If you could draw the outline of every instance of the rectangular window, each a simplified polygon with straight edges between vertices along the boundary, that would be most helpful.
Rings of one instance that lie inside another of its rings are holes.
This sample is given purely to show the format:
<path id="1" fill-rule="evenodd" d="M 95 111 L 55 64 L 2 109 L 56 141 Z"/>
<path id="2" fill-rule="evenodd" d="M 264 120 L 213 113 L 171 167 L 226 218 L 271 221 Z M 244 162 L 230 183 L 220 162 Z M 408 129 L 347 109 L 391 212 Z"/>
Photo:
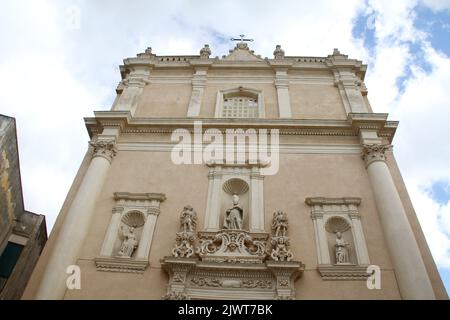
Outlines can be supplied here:
<path id="1" fill-rule="evenodd" d="M 231 98 L 225 98 L 223 104 L 222 117 L 225 118 L 258 118 L 258 104 L 256 99 L 245 97 L 235 97 Z"/>
<path id="2" fill-rule="evenodd" d="M 11 242 L 9 242 L 0 257 L 0 290 L 2 290 L 11 274 L 18 260 L 23 249 L 22 245 Z"/>

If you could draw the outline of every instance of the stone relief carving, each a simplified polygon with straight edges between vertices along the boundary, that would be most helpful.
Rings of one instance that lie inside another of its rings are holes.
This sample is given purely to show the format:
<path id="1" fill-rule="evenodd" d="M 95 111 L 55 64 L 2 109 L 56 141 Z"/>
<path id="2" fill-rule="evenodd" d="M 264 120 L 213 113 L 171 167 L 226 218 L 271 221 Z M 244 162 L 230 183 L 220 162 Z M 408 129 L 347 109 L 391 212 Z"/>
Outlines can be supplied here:
<path id="1" fill-rule="evenodd" d="M 233 256 L 252 255 L 261 257 L 265 257 L 266 245 L 263 241 L 254 240 L 247 231 L 223 230 L 223 231 L 208 239 L 200 239 L 200 244 L 198 250 L 198 255 L 203 256 L 214 254 L 217 255 L 235 255 Z"/>
<path id="2" fill-rule="evenodd" d="M 226 210 L 226 211 L 223 224 L 223 228 L 226 229 L 242 230 L 243 228 L 243 210 L 241 206 L 239 204 L 239 197 L 236 193 L 232 197 L 232 204 L 233 204 L 231 208 Z"/>
<path id="3" fill-rule="evenodd" d="M 288 222 L 286 213 L 279 211 L 273 213 L 272 227 L 273 233 L 271 238 L 272 250 L 270 256 L 273 260 L 278 261 L 290 261 L 293 259 L 293 255 L 289 247 L 290 243 L 289 239 L 286 235 L 288 226 Z"/>
<path id="4" fill-rule="evenodd" d="M 235 194 L 232 199 L 233 203 L 232 208 L 227 210 L 228 224 L 223 229 L 216 231 L 200 231 L 195 234 L 196 226 L 190 206 L 186 206 L 180 217 L 180 230 L 177 234 L 177 243 L 170 257 L 165 257 L 161 260 L 163 269 L 169 274 L 168 292 L 163 298 L 168 299 L 188 299 L 192 298 L 203 299 L 228 299 L 238 297 L 242 299 L 292 299 L 295 295 L 294 281 L 303 273 L 304 265 L 298 261 L 293 261 L 293 255 L 289 248 L 289 239 L 287 235 L 288 223 L 286 213 L 279 211 L 275 212 L 272 224 L 273 234 L 269 241 L 269 235 L 265 233 L 251 232 L 241 229 L 242 213 L 239 203 L 239 197 Z M 198 238 L 199 242 L 194 255 L 189 249 L 189 254 L 185 254 L 187 249 L 195 248 L 193 242 Z M 272 243 L 272 249 L 270 255 L 267 246 L 267 242 Z M 188 234 L 193 238 L 186 239 Z"/>
<path id="5" fill-rule="evenodd" d="M 197 220 L 197 214 L 192 207 L 193 206 L 188 205 L 184 207 L 180 217 L 180 231 L 176 233 L 176 244 L 172 251 L 173 256 L 178 257 L 184 257 L 189 258 L 195 253 L 195 249 L 193 245 L 196 238 L 195 233 L 196 226 Z"/>

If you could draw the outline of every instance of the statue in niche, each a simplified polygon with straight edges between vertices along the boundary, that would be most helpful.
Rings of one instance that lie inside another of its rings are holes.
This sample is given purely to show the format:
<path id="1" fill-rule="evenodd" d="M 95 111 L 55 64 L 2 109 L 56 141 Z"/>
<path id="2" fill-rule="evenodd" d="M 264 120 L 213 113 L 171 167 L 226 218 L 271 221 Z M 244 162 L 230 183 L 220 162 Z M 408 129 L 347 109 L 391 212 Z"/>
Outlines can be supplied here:
<path id="1" fill-rule="evenodd" d="M 132 255 L 134 251 L 137 247 L 139 242 L 138 242 L 136 234 L 134 232 L 135 228 L 134 227 L 130 227 L 128 232 L 124 232 L 123 229 L 123 225 L 121 228 L 121 232 L 123 236 L 124 240 L 123 241 L 120 249 L 118 253 L 119 258 L 120 257 L 131 258 Z"/>
<path id="2" fill-rule="evenodd" d="M 288 227 L 288 223 L 287 216 L 284 212 L 280 211 L 276 211 L 278 212 L 274 212 L 273 216 L 272 225 L 272 230 L 274 230 L 274 236 L 277 237 L 281 236 L 284 237 L 286 236 L 286 232 Z"/>
<path id="3" fill-rule="evenodd" d="M 342 234 L 341 232 L 336 232 L 335 251 L 336 264 L 349 264 L 350 262 L 349 260 L 348 247 L 350 244 L 343 239 Z"/>
<path id="4" fill-rule="evenodd" d="M 181 231 L 184 232 L 193 232 L 195 229 L 197 217 L 196 211 L 193 210 L 192 206 L 188 205 L 184 207 L 180 217 L 181 223 Z"/>
<path id="5" fill-rule="evenodd" d="M 232 197 L 232 201 L 233 205 L 231 208 L 226 210 L 223 226 L 224 229 L 229 229 L 242 230 L 243 226 L 243 210 L 241 206 L 239 204 L 239 197 L 236 193 Z"/>

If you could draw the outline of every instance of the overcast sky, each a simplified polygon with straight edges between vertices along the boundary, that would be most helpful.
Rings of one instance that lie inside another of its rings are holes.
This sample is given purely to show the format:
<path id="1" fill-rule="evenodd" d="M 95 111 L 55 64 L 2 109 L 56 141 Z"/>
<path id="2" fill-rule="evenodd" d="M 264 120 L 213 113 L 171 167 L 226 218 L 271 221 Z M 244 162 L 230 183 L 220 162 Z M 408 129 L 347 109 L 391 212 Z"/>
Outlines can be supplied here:
<path id="1" fill-rule="evenodd" d="M 115 95 L 115 88 L 120 79 L 119 67 L 123 58 L 134 56 L 150 45 L 156 55 L 197 54 L 204 43 L 210 44 L 213 56 L 221 56 L 234 46 L 228 39 L 243 33 L 256 40 L 250 44 L 256 54 L 271 57 L 276 44 L 281 44 L 287 55 L 326 56 L 336 48 L 350 57 L 363 60 L 368 66 L 366 81 L 372 106 L 375 112 L 390 112 L 390 120 L 399 120 L 400 124 L 393 143 L 395 154 L 423 229 L 446 286 L 450 290 L 450 108 L 450 0 L 304 1 L 169 1 L 78 1 L 0 0 L 0 112 L 17 118 L 21 171 L 26 210 L 46 215 L 49 231 L 53 224 L 87 148 L 88 135 L 82 117 L 92 116 L 94 110 L 109 110 Z"/>

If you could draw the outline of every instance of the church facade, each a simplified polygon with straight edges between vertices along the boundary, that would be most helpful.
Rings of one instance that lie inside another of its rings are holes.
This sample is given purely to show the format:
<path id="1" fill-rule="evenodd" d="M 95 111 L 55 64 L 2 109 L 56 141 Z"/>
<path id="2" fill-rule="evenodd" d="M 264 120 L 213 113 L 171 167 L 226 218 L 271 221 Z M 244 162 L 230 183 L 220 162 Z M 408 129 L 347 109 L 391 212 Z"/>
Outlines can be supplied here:
<path id="1" fill-rule="evenodd" d="M 24 294 L 23 299 L 448 299 L 447 295 L 421 229 L 394 157 L 392 143 L 398 122 L 388 120 L 388 115 L 372 111 L 364 82 L 366 65 L 335 50 L 326 57 L 286 56 L 281 46 L 276 46 L 273 58 L 263 58 L 253 52 L 242 38 L 226 56 L 213 57 L 207 44 L 193 56 L 158 56 L 149 48 L 135 57 L 126 59 L 120 69 L 122 80 L 116 90 L 118 95 L 109 111 L 99 111 L 84 120 L 91 139 L 87 152 Z"/>

